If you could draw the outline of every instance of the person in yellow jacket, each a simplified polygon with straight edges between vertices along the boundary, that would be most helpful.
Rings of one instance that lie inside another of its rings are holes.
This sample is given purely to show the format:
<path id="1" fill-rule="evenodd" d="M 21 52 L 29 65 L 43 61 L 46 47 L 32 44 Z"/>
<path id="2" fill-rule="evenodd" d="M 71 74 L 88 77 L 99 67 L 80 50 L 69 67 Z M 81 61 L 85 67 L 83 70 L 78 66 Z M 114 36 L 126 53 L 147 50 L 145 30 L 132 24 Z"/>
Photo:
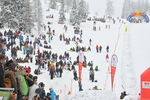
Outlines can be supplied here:
<path id="1" fill-rule="evenodd" d="M 55 64 L 53 60 L 50 64 L 51 67 L 54 67 Z"/>
<path id="2" fill-rule="evenodd" d="M 125 32 L 128 32 L 128 27 L 126 26 L 125 28 Z"/>

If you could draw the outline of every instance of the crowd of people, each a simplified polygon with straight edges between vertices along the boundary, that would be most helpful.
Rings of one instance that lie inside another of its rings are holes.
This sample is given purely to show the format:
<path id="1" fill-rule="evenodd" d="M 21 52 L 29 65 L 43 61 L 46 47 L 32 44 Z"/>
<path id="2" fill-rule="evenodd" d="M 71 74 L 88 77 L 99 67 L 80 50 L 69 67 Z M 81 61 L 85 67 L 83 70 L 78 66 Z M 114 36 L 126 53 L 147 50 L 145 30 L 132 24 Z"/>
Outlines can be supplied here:
<path id="1" fill-rule="evenodd" d="M 33 57 L 31 56 L 35 55 L 37 47 L 37 45 L 42 46 L 41 44 L 40 38 L 45 38 L 43 37 L 34 38 L 36 39 L 33 41 L 29 38 L 33 38 L 30 36 L 26 36 L 21 33 L 23 32 L 18 31 L 14 31 L 10 30 L 6 31 L 6 29 L 4 32 L 0 32 L 1 33 L 0 44 L 0 84 L 1 90 L 0 90 L 2 94 L 0 94 L 1 95 L 4 93 L 9 94 L 9 100 L 59 100 L 59 95 L 57 95 L 53 89 L 54 88 L 50 88 L 50 92 L 46 93 L 44 89 L 45 86 L 43 82 L 40 82 L 38 85 L 37 81 L 38 77 L 31 74 L 31 71 L 32 67 L 28 66 L 29 67 L 19 65 L 19 63 L 33 63 Z M 46 56 L 47 59 L 51 57 L 48 56 L 52 56 L 52 59 L 56 60 L 56 54 L 48 55 L 50 53 L 44 52 L 44 56 L 38 51 L 37 55 L 40 60 L 41 61 L 37 61 L 37 63 L 39 67 L 36 74 L 34 75 L 38 75 L 40 73 L 40 69 L 41 65 L 44 69 L 43 64 L 45 63 L 43 58 Z M 19 54 L 18 53 L 22 52 L 23 57 Z M 10 52 L 11 55 L 10 56 L 6 53 Z M 13 91 L 12 91 L 8 89 L 13 88 Z"/>
<path id="2" fill-rule="evenodd" d="M 49 72 L 49 77 L 52 81 L 55 78 L 62 78 L 65 71 L 64 70 L 72 71 L 73 73 L 73 77 L 74 81 L 78 81 L 79 87 L 79 91 L 83 91 L 82 84 L 81 80 L 79 78 L 76 67 L 80 61 L 80 57 L 78 56 L 77 55 L 77 59 L 73 61 L 70 55 L 71 50 L 72 51 L 78 52 L 76 53 L 91 51 L 92 39 L 89 39 L 89 45 L 85 46 L 81 46 L 78 44 L 82 44 L 83 40 L 82 39 L 83 31 L 79 28 L 73 28 L 76 30 L 78 29 L 78 33 L 72 37 L 67 37 L 66 38 L 65 33 L 60 34 L 59 37 L 59 42 L 63 42 L 67 45 L 71 45 L 71 42 L 75 44 L 75 47 L 70 48 L 70 51 L 65 50 L 63 54 L 59 54 L 54 52 L 52 52 L 52 47 L 50 43 L 51 43 L 56 35 L 55 34 L 55 29 L 52 29 L 48 24 L 47 28 L 45 24 L 44 27 L 44 31 L 48 30 L 47 34 L 41 34 L 37 37 L 33 35 L 24 35 L 22 31 L 16 30 L 17 31 L 9 30 L 5 30 L 4 32 L 0 32 L 0 84 L 1 82 L 0 87 L 7 88 L 14 88 L 14 91 L 12 93 L 12 98 L 13 98 L 15 93 L 17 99 L 18 100 L 59 100 L 59 95 L 55 92 L 53 88 L 50 88 L 48 93 L 47 94 L 44 88 L 45 88 L 45 84 L 42 82 L 38 83 L 37 81 L 38 79 L 38 75 L 42 74 L 41 69 L 47 69 L 45 70 Z M 99 71 L 99 67 L 97 65 L 94 70 L 94 68 L 93 61 L 87 61 L 87 59 L 85 55 L 84 55 L 82 64 L 84 68 L 89 68 L 89 79 L 93 82 L 95 82 L 95 71 Z M 20 66 L 21 63 L 31 63 L 38 67 L 34 70 L 34 73 L 31 74 L 32 67 Z M 102 46 L 97 45 L 96 48 L 96 52 L 102 52 Z M 107 55 L 106 56 L 107 61 L 109 58 L 109 44 L 106 48 Z M 65 32 L 69 31 L 68 30 L 67 24 L 63 26 Z M 22 79 L 26 80 L 24 82 L 20 81 Z M 41 50 L 40 48 L 45 48 Z M 10 57 L 9 55 L 8 51 L 9 53 L 10 51 Z M 11 99 L 12 100 L 16 100 L 16 99 Z"/>

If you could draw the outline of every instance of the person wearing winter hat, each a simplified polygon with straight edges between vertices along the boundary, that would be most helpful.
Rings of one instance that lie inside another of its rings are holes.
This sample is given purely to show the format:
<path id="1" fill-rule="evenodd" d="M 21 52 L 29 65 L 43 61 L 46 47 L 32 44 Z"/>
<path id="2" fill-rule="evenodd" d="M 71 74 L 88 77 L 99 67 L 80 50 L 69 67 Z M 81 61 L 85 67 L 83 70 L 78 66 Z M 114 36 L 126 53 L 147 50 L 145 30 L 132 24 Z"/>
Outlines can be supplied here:
<path id="1" fill-rule="evenodd" d="M 53 88 L 48 89 L 50 90 L 51 100 L 55 100 L 56 94 L 53 89 Z"/>
<path id="2" fill-rule="evenodd" d="M 38 96 L 39 96 L 40 100 L 45 100 L 46 97 L 44 88 L 45 86 L 46 85 L 42 82 L 39 83 L 39 88 L 38 88 L 35 90 L 35 94 L 36 92 Z"/>

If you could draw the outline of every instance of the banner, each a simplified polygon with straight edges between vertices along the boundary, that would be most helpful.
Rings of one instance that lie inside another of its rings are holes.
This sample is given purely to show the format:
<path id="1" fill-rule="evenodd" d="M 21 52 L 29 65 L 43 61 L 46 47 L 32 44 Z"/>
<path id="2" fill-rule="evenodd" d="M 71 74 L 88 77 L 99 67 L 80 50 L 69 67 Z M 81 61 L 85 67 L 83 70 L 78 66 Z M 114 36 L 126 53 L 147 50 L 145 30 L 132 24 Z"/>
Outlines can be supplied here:
<path id="1" fill-rule="evenodd" d="M 116 68 L 118 61 L 118 57 L 114 54 L 113 53 L 111 60 L 111 79 L 112 89 L 113 91 L 114 80 L 116 69 Z"/>
<path id="2" fill-rule="evenodd" d="M 78 66 L 79 70 L 79 80 L 81 80 L 82 70 L 82 64 L 84 63 L 80 62 L 79 62 Z"/>
<path id="3" fill-rule="evenodd" d="M 142 73 L 141 78 L 141 96 L 140 100 L 150 100 L 150 66 L 147 70 Z"/>

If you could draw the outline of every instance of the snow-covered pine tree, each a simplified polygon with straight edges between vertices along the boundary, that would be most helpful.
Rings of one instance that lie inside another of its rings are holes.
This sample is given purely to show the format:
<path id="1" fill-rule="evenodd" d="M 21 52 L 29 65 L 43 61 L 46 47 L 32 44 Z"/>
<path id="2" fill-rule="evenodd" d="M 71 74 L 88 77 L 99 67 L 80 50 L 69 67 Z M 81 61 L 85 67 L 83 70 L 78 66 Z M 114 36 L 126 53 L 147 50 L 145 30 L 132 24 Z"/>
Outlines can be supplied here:
<path id="1" fill-rule="evenodd" d="M 106 10 L 105 11 L 107 16 L 111 16 L 112 17 L 114 13 L 114 9 L 113 2 L 112 0 L 107 0 L 106 6 L 107 6 Z"/>
<path id="2" fill-rule="evenodd" d="M 65 3 L 64 5 L 64 0 L 62 0 L 61 3 L 61 7 L 59 13 L 60 14 L 59 19 L 59 23 L 62 24 L 63 24 L 66 19 L 65 14 L 65 7 L 64 9 L 65 5 L 64 7 Z"/>
<path id="3" fill-rule="evenodd" d="M 14 12 L 18 13 L 16 8 L 17 4 L 16 6 L 15 1 L 11 0 L 1 0 L 1 5 L 2 5 L 0 14 L 1 16 L 0 17 L 0 21 L 4 26 L 12 28 L 17 28 L 18 26 L 18 21 L 16 17 L 16 14 Z"/>
<path id="4" fill-rule="evenodd" d="M 78 15 L 80 20 L 80 22 L 85 21 L 88 16 L 88 11 L 86 3 L 84 0 L 81 0 L 79 3 L 78 11 Z"/>
<path id="5" fill-rule="evenodd" d="M 37 22 L 38 34 L 41 34 L 41 29 L 42 17 L 43 17 L 42 14 L 42 6 L 40 0 L 37 0 L 38 10 L 37 8 L 37 13 L 38 21 Z"/>
<path id="6" fill-rule="evenodd" d="M 41 33 L 41 29 L 42 17 L 42 9 L 40 0 L 31 0 L 32 4 L 33 2 L 32 9 L 32 14 L 34 18 L 33 20 L 35 25 L 35 29 L 36 28 L 38 32 L 36 33 L 40 34 Z"/>
<path id="7" fill-rule="evenodd" d="M 34 22 L 37 22 L 38 20 L 38 0 L 32 0 L 33 4 L 32 8 L 33 10 Z"/>
<path id="8" fill-rule="evenodd" d="M 21 29 L 26 32 L 30 32 L 31 28 L 33 25 L 32 20 L 32 16 L 30 12 L 33 10 L 30 8 L 30 4 L 29 0 L 1 0 L 2 5 L 0 15 L 1 13 L 0 22 L 6 27 L 7 27 L 15 29 Z"/>
<path id="9" fill-rule="evenodd" d="M 69 12 L 70 8 L 72 4 L 72 0 L 66 0 L 65 3 L 67 12 Z"/>
<path id="10" fill-rule="evenodd" d="M 123 6 L 122 12 L 122 16 L 121 17 L 126 19 L 132 12 L 131 9 L 132 11 L 131 7 L 132 9 L 131 4 L 131 0 L 125 0 Z"/>
<path id="11" fill-rule="evenodd" d="M 30 0 L 23 0 L 25 1 L 21 3 L 23 3 L 23 7 L 20 13 L 23 12 L 23 15 L 19 22 L 19 26 L 22 30 L 23 31 L 29 33 L 31 33 L 31 29 L 33 28 L 34 24 L 33 16 L 31 7 L 30 3 L 31 5 Z"/>
<path id="12" fill-rule="evenodd" d="M 50 1 L 49 5 L 51 9 L 56 9 L 56 0 L 50 0 Z"/>
<path id="13" fill-rule="evenodd" d="M 78 13 L 76 0 L 73 0 L 72 8 L 70 14 L 70 23 L 73 25 L 78 24 L 79 25 L 80 24 L 79 19 Z"/>

